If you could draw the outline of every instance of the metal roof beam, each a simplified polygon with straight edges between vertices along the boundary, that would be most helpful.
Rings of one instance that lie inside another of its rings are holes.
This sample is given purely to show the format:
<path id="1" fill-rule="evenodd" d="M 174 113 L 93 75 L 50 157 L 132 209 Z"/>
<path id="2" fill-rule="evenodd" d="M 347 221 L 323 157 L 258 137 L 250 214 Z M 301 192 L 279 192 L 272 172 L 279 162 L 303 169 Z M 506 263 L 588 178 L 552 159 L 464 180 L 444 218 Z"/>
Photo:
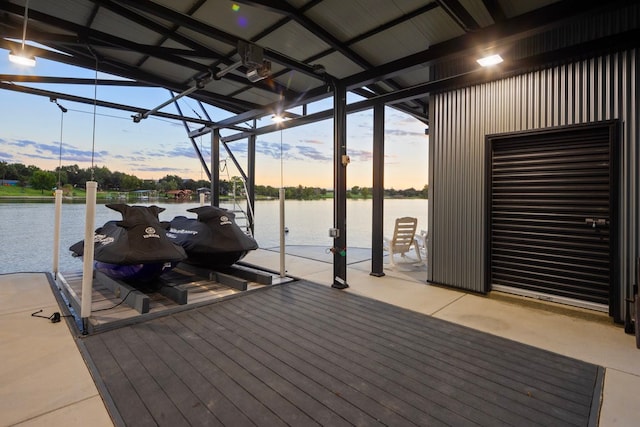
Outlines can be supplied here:
<path id="1" fill-rule="evenodd" d="M 640 29 L 635 29 L 626 32 L 584 43 L 578 46 L 572 46 L 512 62 L 492 73 L 487 73 L 486 68 L 480 67 L 463 74 L 425 83 L 398 91 L 349 104 L 346 109 L 348 113 L 363 111 L 371 108 L 377 104 L 391 105 L 416 98 L 435 91 L 450 90 L 454 88 L 467 86 L 519 74 L 531 69 L 533 65 L 548 64 L 555 64 L 572 61 L 597 54 L 601 55 L 616 50 L 621 50 L 640 47 Z M 282 127 L 294 127 L 330 118 L 333 113 L 333 109 L 329 109 L 309 115 L 285 121 L 278 124 L 270 125 L 252 130 L 252 134 L 261 134 L 268 133 L 278 130 Z M 223 138 L 228 142 L 248 137 L 246 133 L 233 135 Z"/>
<path id="2" fill-rule="evenodd" d="M 178 24 L 173 26 L 174 29 L 168 28 L 142 15 L 111 0 L 90 0 L 100 6 L 141 26 L 159 34 L 165 40 L 169 38 L 196 51 L 205 53 L 200 57 L 207 58 L 211 58 L 215 59 L 213 66 L 216 66 L 221 63 L 229 64 L 233 62 L 232 60 L 200 43 L 177 33 L 175 29 L 179 28 Z M 202 4 L 204 0 L 200 0 L 196 6 Z M 138 66 L 143 65 L 140 62 Z M 191 10 L 195 10 L 193 6 Z"/>
<path id="3" fill-rule="evenodd" d="M 136 107 L 89 98 L 82 97 L 56 92 L 7 83 L 0 82 L 0 89 L 4 89 L 18 92 L 47 97 L 53 99 L 65 100 L 75 102 L 91 105 L 96 105 L 102 107 L 138 113 L 144 113 L 148 109 Z M 197 118 L 186 117 L 168 113 L 159 112 L 155 112 L 154 115 L 160 117 L 177 120 L 182 120 L 193 123 L 200 124 L 207 126 L 214 126 L 215 124 L 209 121 Z"/>
<path id="4" fill-rule="evenodd" d="M 329 50 L 324 52 L 338 52 L 356 64 L 364 69 L 370 69 L 375 66 L 369 62 L 348 47 L 352 42 L 343 43 L 315 22 L 308 18 L 298 10 L 281 0 L 239 0 L 238 2 L 267 10 L 281 14 L 298 23 L 316 36 L 330 46 Z M 400 20 L 394 20 L 393 26 L 403 22 L 417 15 L 415 11 L 411 13 L 403 15 Z M 436 3 L 432 3 L 418 9 L 420 14 L 437 7 Z M 396 90 L 402 87 L 399 84 L 392 80 L 385 82 Z M 376 93 L 381 94 L 380 88 L 373 86 L 369 88 Z M 310 60 L 305 60 L 304 63 L 310 63 Z M 426 105 L 420 103 L 423 107 Z"/>
<path id="5" fill-rule="evenodd" d="M 115 1 L 122 4 L 128 8 L 134 8 L 170 21 L 189 29 L 228 44 L 235 48 L 237 43 L 241 39 L 195 19 L 160 5 L 149 2 L 133 2 L 120 0 Z M 265 56 L 275 62 L 319 80 L 326 81 L 327 77 L 326 74 L 320 74 L 311 66 L 295 60 L 272 50 L 267 47 L 263 47 Z M 94 1 L 105 1 L 103 0 L 91 0 Z"/>
<path id="6" fill-rule="evenodd" d="M 491 16 L 495 23 L 502 23 L 507 19 L 503 9 L 498 0 L 482 0 L 485 7 Z"/>
<path id="7" fill-rule="evenodd" d="M 488 43 L 495 43 L 506 44 L 532 36 L 558 26 L 570 19 L 575 17 L 577 13 L 587 13 L 598 8 L 611 8 L 611 3 L 604 5 L 600 0 L 564 0 L 519 16 L 499 25 L 493 25 L 473 33 L 468 34 L 431 46 L 427 49 L 417 53 L 388 63 L 371 70 L 364 71 L 343 79 L 349 90 L 392 77 L 420 66 L 430 65 L 446 59 L 466 56 Z M 627 0 L 618 0 L 622 2 Z"/>
<path id="8" fill-rule="evenodd" d="M 110 86 L 159 87 L 155 85 L 151 85 L 130 80 L 101 79 L 75 78 L 23 75 L 0 74 L 0 81 L 9 82 L 27 82 L 34 83 L 57 84 L 87 85 Z"/>
<path id="9" fill-rule="evenodd" d="M 155 76 L 116 62 L 104 60 L 100 62 L 100 71 L 146 83 L 151 86 L 156 86 L 174 90 L 178 92 L 185 90 L 188 87 L 161 79 Z M 225 109 L 236 114 L 248 110 L 254 109 L 258 106 L 254 104 L 202 90 L 192 94 L 192 98 L 201 100 L 212 105 Z M 87 55 L 76 52 L 72 55 L 66 55 L 51 51 L 38 48 L 31 46 L 30 49 L 34 52 L 36 56 L 48 59 L 53 61 L 67 64 L 89 69 L 95 69 L 95 59 Z M 6 40 L 0 38 L 0 47 L 4 47 L 8 50 L 19 46 L 19 44 Z"/>
<path id="10" fill-rule="evenodd" d="M 86 45 L 96 42 L 103 46 L 109 46 L 139 53 L 143 55 L 148 54 L 169 62 L 178 63 L 198 71 L 197 76 L 202 76 L 211 72 L 215 74 L 219 69 L 214 69 L 204 64 L 188 60 L 181 56 L 177 56 L 170 50 L 164 50 L 156 46 L 142 45 L 101 32 L 94 30 L 35 11 L 30 11 L 30 18 L 48 24 L 64 28 L 77 34 L 74 45 L 86 47 Z M 285 87 L 276 82 L 258 82 L 253 86 L 283 96 L 300 97 L 300 94 Z M 30 38 L 41 43 L 47 43 L 46 39 L 55 37 L 45 35 L 32 30 L 30 34 Z M 194 45 L 207 57 L 212 56 L 219 59 L 219 54 L 199 44 Z M 242 76 L 228 74 L 225 78 L 243 84 L 247 83 L 246 79 Z M 8 11 L 15 13 L 23 13 L 22 9 L 18 10 L 14 5 L 0 3 L 0 10 L 6 6 Z M 68 53 L 72 52 L 67 45 L 48 43 L 53 48 Z M 178 91 L 183 91 L 192 80 L 187 81 L 182 83 L 182 87 L 175 87 L 180 83 L 173 83 L 169 88 Z M 110 0 L 90 0 L 92 1 L 113 6 Z M 254 107 L 250 105 L 239 107 L 242 111 Z M 130 12 L 126 19 L 133 19 L 134 15 Z M 238 113 L 238 108 L 232 108 L 231 112 Z M 241 101 L 233 102 L 237 105 L 242 105 Z M 136 68 L 125 66 L 130 70 L 136 70 Z M 76 51 L 72 53 L 79 56 L 80 52 Z M 185 37 L 179 39 L 185 42 Z M 42 40 L 37 36 L 43 35 Z M 121 8 L 117 11 L 125 12 Z M 118 13 L 115 9 L 111 11 Z M 220 108 L 227 108 L 221 105 Z"/>
<path id="11" fill-rule="evenodd" d="M 480 26 L 469 13 L 464 6 L 462 6 L 458 0 L 435 0 L 445 12 L 466 32 L 471 32 L 479 30 Z"/>

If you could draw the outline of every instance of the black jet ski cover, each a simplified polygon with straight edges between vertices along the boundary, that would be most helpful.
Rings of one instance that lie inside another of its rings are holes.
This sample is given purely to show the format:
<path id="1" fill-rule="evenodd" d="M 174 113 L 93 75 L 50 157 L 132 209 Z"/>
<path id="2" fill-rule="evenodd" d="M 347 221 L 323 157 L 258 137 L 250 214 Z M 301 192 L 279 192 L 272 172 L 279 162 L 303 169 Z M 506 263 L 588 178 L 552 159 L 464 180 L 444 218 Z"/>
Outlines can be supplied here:
<path id="1" fill-rule="evenodd" d="M 185 259 L 186 254 L 183 248 L 175 244 L 167 238 L 166 233 L 169 223 L 160 221 L 158 214 L 166 209 L 156 206 L 130 206 L 126 204 L 106 204 L 107 207 L 121 213 L 123 219 L 119 221 L 110 221 L 95 231 L 94 240 L 94 259 L 100 262 L 119 265 L 128 265 L 169 262 L 176 263 Z M 84 249 L 83 240 L 70 247 L 71 251 L 82 257 Z"/>
<path id="2" fill-rule="evenodd" d="M 197 214 L 197 219 L 178 216 L 171 221 L 171 226 L 166 236 L 184 248 L 188 256 L 185 262 L 208 267 L 214 267 L 229 266 L 241 259 L 246 255 L 248 251 L 258 249 L 258 244 L 254 239 L 246 234 L 235 222 L 235 217 L 234 213 L 222 208 L 211 206 L 202 206 L 186 210 Z"/>

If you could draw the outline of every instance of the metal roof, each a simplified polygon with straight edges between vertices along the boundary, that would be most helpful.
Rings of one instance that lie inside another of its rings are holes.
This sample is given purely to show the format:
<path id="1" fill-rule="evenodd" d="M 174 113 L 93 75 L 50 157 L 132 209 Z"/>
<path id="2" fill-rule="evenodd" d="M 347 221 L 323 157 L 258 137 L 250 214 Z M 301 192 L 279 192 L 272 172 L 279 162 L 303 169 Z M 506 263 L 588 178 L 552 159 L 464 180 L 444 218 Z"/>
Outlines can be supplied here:
<path id="1" fill-rule="evenodd" d="M 564 55 L 579 55 L 623 43 L 638 43 L 637 1 L 542 0 L 238 0 L 234 2 L 223 0 L 30 0 L 26 9 L 24 0 L 0 0 L 0 48 L 20 50 L 26 10 L 28 14 L 26 39 L 45 47 L 26 46 L 33 55 L 133 80 L 131 84 L 164 87 L 178 93 L 194 87 L 191 97 L 229 112 L 229 118 L 218 125 L 241 129 L 245 121 L 306 104 L 332 95 L 332 84 L 338 82 L 365 100 L 350 106 L 351 110 L 368 108 L 375 102 L 383 102 L 409 114 L 425 123 L 429 121 L 429 93 L 479 78 L 492 78 L 474 62 L 482 52 L 498 51 L 506 58 L 500 74 L 543 65 Z M 0 75 L 0 88 L 48 95 L 48 91 L 39 91 L 20 84 L 22 80 L 55 83 L 69 82 L 60 78 Z M 594 16 L 603 23 L 598 31 L 582 31 L 577 38 L 574 30 Z M 268 77 L 253 82 L 247 77 L 258 72 L 266 60 L 271 67 Z M 624 21 L 608 12 L 625 8 L 631 16 Z M 134 105 L 118 105 L 123 109 L 140 113 L 147 111 Z M 208 121 L 189 116 L 188 122 Z M 115 84 L 102 79 L 99 84 Z M 77 79 L 75 83 L 94 84 Z"/>

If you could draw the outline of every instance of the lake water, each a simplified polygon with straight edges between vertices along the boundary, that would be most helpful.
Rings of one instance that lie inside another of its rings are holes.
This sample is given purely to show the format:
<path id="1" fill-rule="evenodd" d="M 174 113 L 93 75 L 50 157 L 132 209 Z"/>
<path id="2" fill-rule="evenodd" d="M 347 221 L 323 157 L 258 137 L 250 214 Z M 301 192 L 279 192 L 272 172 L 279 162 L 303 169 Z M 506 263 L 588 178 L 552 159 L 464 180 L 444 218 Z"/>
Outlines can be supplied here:
<path id="1" fill-rule="evenodd" d="M 0 273 L 42 271 L 52 271 L 53 234 L 55 206 L 52 202 L 36 203 L 0 202 Z M 334 240 L 328 237 L 328 231 L 333 225 L 333 200 L 300 201 L 290 200 L 285 202 L 285 223 L 289 230 L 285 239 L 286 245 L 310 245 L 331 247 Z M 62 225 L 60 251 L 60 271 L 82 270 L 82 263 L 80 259 L 72 257 L 68 249 L 71 245 L 84 238 L 85 207 L 84 203 L 64 203 L 62 207 Z M 372 200 L 347 200 L 347 243 L 349 247 L 370 248 L 371 242 Z M 279 248 L 279 201 L 256 201 L 255 214 L 255 237 L 261 248 Z M 427 199 L 385 199 L 384 234 L 391 236 L 395 218 L 405 216 L 418 217 L 418 229 L 427 229 Z M 190 208 L 199 206 L 199 203 L 167 203 L 163 201 L 152 203 L 167 209 L 159 215 L 161 220 L 168 221 L 179 215 L 195 218 L 195 214 L 185 211 Z M 96 228 L 108 221 L 121 219 L 120 214 L 102 205 L 96 207 Z M 231 206 L 220 205 L 227 208 Z"/>

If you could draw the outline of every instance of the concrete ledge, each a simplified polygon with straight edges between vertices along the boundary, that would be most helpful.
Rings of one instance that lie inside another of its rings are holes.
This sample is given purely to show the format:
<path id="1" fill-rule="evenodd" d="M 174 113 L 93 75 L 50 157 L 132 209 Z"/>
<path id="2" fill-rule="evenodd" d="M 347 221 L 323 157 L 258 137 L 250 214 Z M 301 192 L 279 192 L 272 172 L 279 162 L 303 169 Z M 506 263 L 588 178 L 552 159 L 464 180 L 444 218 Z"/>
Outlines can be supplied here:
<path id="1" fill-rule="evenodd" d="M 54 420 L 65 419 L 64 425 L 109 426 L 113 424 L 101 400 L 96 387 L 66 322 L 53 323 L 45 318 L 31 316 L 32 313 L 41 309 L 44 316 L 61 311 L 51 289 L 47 273 L 20 273 L 0 276 L 0 373 L 0 411 L 2 425 L 11 425 L 23 423 L 27 425 L 58 425 Z M 78 422 L 69 424 L 67 420 L 75 420 Z"/>

